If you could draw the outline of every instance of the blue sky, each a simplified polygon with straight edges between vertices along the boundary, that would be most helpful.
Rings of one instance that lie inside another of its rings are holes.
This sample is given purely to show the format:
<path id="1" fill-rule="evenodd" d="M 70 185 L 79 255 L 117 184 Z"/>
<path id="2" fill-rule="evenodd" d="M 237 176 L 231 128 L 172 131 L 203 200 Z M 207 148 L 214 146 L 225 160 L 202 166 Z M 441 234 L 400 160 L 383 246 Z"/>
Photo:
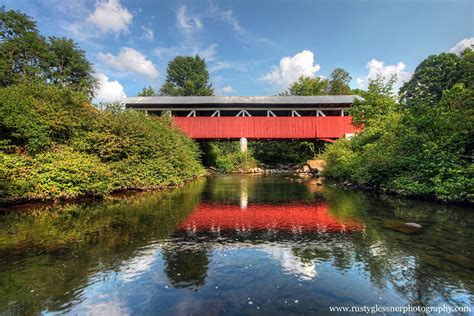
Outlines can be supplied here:
<path id="1" fill-rule="evenodd" d="M 99 100 L 111 100 L 136 95 L 144 86 L 151 85 L 157 88 L 165 81 L 167 62 L 177 55 L 199 54 L 206 58 L 216 95 L 273 95 L 285 89 L 301 75 L 328 77 L 334 68 L 342 67 L 351 73 L 353 87 L 364 87 L 369 79 L 379 74 L 386 75 L 397 74 L 400 82 L 408 79 L 418 63 L 429 55 L 447 51 L 456 51 L 474 44 L 474 0 L 331 0 L 323 1 L 257 0 L 211 1 L 80 0 L 0 0 L 7 9 L 21 10 L 36 19 L 41 34 L 70 37 L 77 41 L 93 63 L 101 85 L 98 95 Z"/>

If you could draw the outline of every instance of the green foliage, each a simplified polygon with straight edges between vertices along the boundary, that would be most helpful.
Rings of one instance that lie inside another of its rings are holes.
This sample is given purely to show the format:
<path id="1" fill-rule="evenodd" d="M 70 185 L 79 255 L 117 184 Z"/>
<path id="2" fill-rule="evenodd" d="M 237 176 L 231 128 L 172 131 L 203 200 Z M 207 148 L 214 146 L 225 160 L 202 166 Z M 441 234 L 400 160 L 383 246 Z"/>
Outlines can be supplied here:
<path id="1" fill-rule="evenodd" d="M 7 201 L 26 199 L 63 199 L 84 196 L 102 196 L 114 191 L 128 189 L 147 189 L 179 184 L 202 173 L 197 145 L 172 125 L 170 118 L 149 116 L 136 111 L 123 110 L 115 104 L 102 104 L 103 110 L 99 111 L 87 103 L 87 97 L 66 87 L 36 83 L 11 86 L 0 90 L 0 126 L 2 137 L 2 144 L 10 149 L 4 152 L 0 161 L 2 200 Z M 24 154 L 13 154 L 20 151 Z"/>
<path id="2" fill-rule="evenodd" d="M 157 95 L 157 94 L 152 86 L 147 86 L 149 87 L 144 87 L 140 93 L 138 93 L 138 96 L 153 96 Z"/>
<path id="3" fill-rule="evenodd" d="M 356 169 L 357 165 L 356 159 L 358 158 L 351 145 L 351 142 L 347 139 L 340 139 L 332 144 L 327 145 L 325 150 L 322 156 L 326 162 L 326 166 L 324 170 L 324 174 L 331 177 L 338 179 L 352 179 L 353 174 Z"/>
<path id="4" fill-rule="evenodd" d="M 249 147 L 255 158 L 259 161 L 266 164 L 275 165 L 283 163 L 292 163 L 299 164 L 313 158 L 316 152 L 317 144 L 312 142 L 290 141 L 258 141 L 249 143 Z"/>
<path id="5" fill-rule="evenodd" d="M 91 99 L 97 82 L 93 75 L 93 66 L 85 57 L 84 51 L 80 49 L 76 43 L 69 39 L 52 37 L 47 40 L 39 34 L 35 22 L 28 16 L 18 11 L 6 11 L 3 6 L 0 10 L 0 86 L 3 87 L 24 82 L 28 82 L 35 79 L 39 79 L 46 83 L 50 83 L 69 86 L 72 90 L 83 92 Z"/>
<path id="6" fill-rule="evenodd" d="M 0 89 L 0 130 L 3 139 L 14 145 L 26 148 L 29 152 L 34 153 L 46 149 L 54 143 L 65 143 L 90 125 L 90 121 L 96 111 L 88 102 L 86 97 L 81 93 L 75 92 L 66 87 L 49 85 L 39 82 L 32 82 L 7 87 Z"/>
<path id="7" fill-rule="evenodd" d="M 423 109 L 427 106 L 434 106 L 440 101 L 444 91 L 453 86 L 460 78 L 460 57 L 453 53 L 444 53 L 437 55 L 432 55 L 427 58 L 418 65 L 411 79 L 403 85 L 400 91 L 401 99 L 401 103 L 410 106 L 421 106 Z"/>
<path id="8" fill-rule="evenodd" d="M 239 170 L 246 171 L 253 168 L 257 167 L 257 163 L 250 153 L 246 152 L 234 152 L 236 153 L 228 154 L 223 156 L 219 156 L 216 161 L 216 165 L 217 169 L 221 172 L 226 172 L 224 173 L 239 171 Z"/>
<path id="9" fill-rule="evenodd" d="M 19 11 L 6 11 L 3 6 L 0 10 L 0 86 L 5 86 L 27 80 L 29 78 L 40 75 L 43 64 L 43 60 L 47 59 L 48 50 L 46 42 L 43 37 L 39 35 L 35 22 L 29 17 Z"/>
<path id="10" fill-rule="evenodd" d="M 347 95 L 351 94 L 351 90 L 349 85 L 350 81 L 352 78 L 348 72 L 341 68 L 337 68 L 331 73 L 331 77 L 329 87 L 329 94 L 334 95 Z"/>
<path id="11" fill-rule="evenodd" d="M 213 90 L 212 86 L 209 82 L 209 75 L 205 60 L 197 55 L 195 57 L 185 56 L 178 56 L 168 64 L 166 80 L 159 92 L 163 95 L 174 96 L 209 96 L 213 94 Z"/>
<path id="12" fill-rule="evenodd" d="M 69 87 L 76 91 L 81 91 L 85 93 L 91 98 L 93 98 L 94 90 L 97 86 L 97 82 L 93 74 L 93 65 L 86 59 L 85 54 L 73 40 L 65 38 L 50 37 L 48 40 L 49 53 L 46 62 L 46 80 L 51 83 Z"/>
<path id="13" fill-rule="evenodd" d="M 286 95 L 304 96 L 321 95 L 327 94 L 327 92 L 329 85 L 329 80 L 318 77 L 310 78 L 312 77 L 307 77 L 301 76 L 298 81 L 292 84 L 286 93 Z"/>
<path id="14" fill-rule="evenodd" d="M 1 184 L 1 198 L 7 200 L 36 200 L 76 198 L 82 196 L 99 196 L 107 194 L 113 189 L 109 181 L 112 174 L 107 165 L 101 164 L 97 157 L 77 152 L 67 147 L 58 147 L 50 151 L 31 157 L 26 155 L 1 153 L 0 169 L 4 179 Z"/>
<path id="15" fill-rule="evenodd" d="M 127 110 L 122 112 L 103 111 L 98 113 L 96 125 L 78 144 L 79 148 L 83 148 L 88 152 L 96 155 L 105 163 L 109 163 L 116 173 L 115 181 L 119 189 L 136 189 L 155 188 L 163 186 L 181 184 L 187 179 L 197 176 L 203 171 L 199 163 L 199 152 L 197 145 L 176 128 L 172 126 L 170 118 L 149 116 L 135 111 Z"/>
<path id="16" fill-rule="evenodd" d="M 214 142 L 205 142 L 201 143 L 201 149 L 203 153 L 203 161 L 205 165 L 215 167 L 219 170 L 217 171 L 226 173 L 233 172 L 240 170 L 245 171 L 257 167 L 257 162 L 254 158 L 251 152 L 241 152 L 239 142 L 220 142 L 216 141 Z"/>
<path id="17" fill-rule="evenodd" d="M 474 90 L 471 81 L 472 73 L 460 70 L 459 65 L 463 65 L 468 68 L 473 64 L 473 55 L 471 50 L 467 50 L 460 56 L 444 53 L 437 56 L 430 56 L 418 66 L 411 80 L 406 83 L 401 91 L 401 101 L 399 105 L 391 90 L 391 82 L 385 85 L 381 77 L 371 82 L 367 92 L 359 92 L 366 100 L 362 102 L 356 101 L 352 112 L 354 123 L 364 125 L 364 130 L 350 140 L 343 139 L 327 146 L 323 157 L 327 163 L 325 175 L 404 195 L 435 198 L 444 201 L 461 201 L 474 202 L 473 156 L 474 140 Z"/>
<path id="18" fill-rule="evenodd" d="M 96 82 L 93 76 L 92 64 L 86 59 L 83 51 L 71 39 L 51 37 L 47 40 L 37 33 L 36 23 L 19 11 L 7 11 L 1 7 L 0 14 L 0 151 L 0 188 L 2 201 L 62 199 L 75 198 L 82 196 L 104 196 L 113 191 L 127 189 L 147 189 L 179 184 L 202 173 L 197 145 L 173 126 L 169 118 L 154 118 L 138 112 L 126 111 L 118 104 L 104 103 L 99 105 L 100 111 L 90 104 Z M 197 56 L 190 68 L 198 71 L 185 81 L 185 88 L 193 87 L 201 89 L 200 82 L 209 80 L 204 61 Z M 179 73 L 176 67 L 170 66 L 171 76 Z M 155 94 L 151 87 L 143 90 L 147 94 Z"/>
<path id="19" fill-rule="evenodd" d="M 336 68 L 332 73 L 330 79 L 327 79 L 319 77 L 310 77 L 302 76 L 290 86 L 288 90 L 280 94 L 281 95 L 308 96 L 327 95 L 344 95 L 351 94 L 351 90 L 349 84 L 351 77 L 348 72 L 341 68 Z"/>
<path id="20" fill-rule="evenodd" d="M 379 124 L 379 121 L 384 119 L 387 115 L 395 110 L 397 100 L 393 92 L 393 86 L 397 77 L 393 77 L 385 83 L 384 78 L 379 77 L 374 80 L 370 80 L 367 91 L 359 91 L 358 94 L 364 98 L 364 102 L 356 99 L 350 111 L 350 114 L 353 118 L 353 123 L 357 126 L 364 125 L 366 126 L 371 124 L 375 125 Z"/>

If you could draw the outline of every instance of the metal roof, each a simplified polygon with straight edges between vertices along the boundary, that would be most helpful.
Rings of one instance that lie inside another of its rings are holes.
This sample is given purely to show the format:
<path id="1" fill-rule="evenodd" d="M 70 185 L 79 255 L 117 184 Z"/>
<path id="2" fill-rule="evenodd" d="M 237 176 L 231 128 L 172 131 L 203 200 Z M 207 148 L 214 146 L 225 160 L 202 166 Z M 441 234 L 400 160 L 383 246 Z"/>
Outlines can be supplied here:
<path id="1" fill-rule="evenodd" d="M 145 97 L 141 96 L 128 98 L 124 101 L 125 105 L 153 105 L 232 105 L 256 105 L 258 104 L 271 105 L 286 104 L 284 105 L 325 104 L 352 104 L 355 99 L 364 100 L 360 96 L 352 95 L 325 95 L 323 96 L 175 96 L 157 96 Z"/>

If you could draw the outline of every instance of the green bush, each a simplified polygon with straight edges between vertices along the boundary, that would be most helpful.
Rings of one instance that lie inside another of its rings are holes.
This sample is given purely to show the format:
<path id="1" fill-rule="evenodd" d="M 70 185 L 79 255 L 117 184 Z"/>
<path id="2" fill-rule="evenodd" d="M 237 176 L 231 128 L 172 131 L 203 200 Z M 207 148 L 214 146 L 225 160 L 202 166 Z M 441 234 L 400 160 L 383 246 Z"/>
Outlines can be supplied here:
<path id="1" fill-rule="evenodd" d="M 109 181 L 113 174 L 108 166 L 101 163 L 97 157 L 83 153 L 76 152 L 67 147 L 57 147 L 50 151 L 32 157 L 18 154 L 9 155 L 1 153 L 0 167 L 4 176 L 5 182 L 2 186 L 2 196 L 7 200 L 33 200 L 66 199 L 75 198 L 83 196 L 102 196 L 111 192 L 113 188 Z"/>
<path id="2" fill-rule="evenodd" d="M 249 143 L 249 148 L 255 158 L 260 162 L 273 165 L 288 163 L 300 164 L 314 157 L 316 150 L 322 148 L 321 143 L 316 143 L 304 141 L 256 141 Z"/>
<path id="3" fill-rule="evenodd" d="M 474 202 L 474 170 L 473 159 L 474 137 L 474 86 L 469 79 L 472 74 L 463 70 L 471 69 L 474 64 L 474 52 L 467 50 L 460 56 L 448 53 L 430 57 L 420 64 L 412 78 L 402 89 L 402 103 L 392 92 L 391 82 L 384 84 L 380 78 L 370 83 L 368 91 L 361 92 L 366 101 L 356 102 L 352 111 L 353 121 L 357 124 L 364 124 L 364 129 L 351 140 L 343 139 L 327 146 L 322 158 L 326 160 L 327 166 L 324 172 L 326 176 L 337 178 L 403 195 L 437 199 L 443 201 Z M 440 89 L 438 74 L 432 67 L 433 63 L 443 69 L 443 90 Z"/>
<path id="4" fill-rule="evenodd" d="M 201 149 L 203 153 L 203 161 L 205 165 L 216 167 L 219 172 L 228 173 L 240 170 L 245 171 L 257 167 L 258 161 L 253 156 L 252 152 L 241 152 L 239 142 L 219 142 L 209 142 L 201 143 Z"/>
<path id="5" fill-rule="evenodd" d="M 94 118 L 96 110 L 88 102 L 87 97 L 66 87 L 49 85 L 34 81 L 0 89 L 0 130 L 3 140 L 8 144 L 26 148 L 28 152 L 33 154 L 46 149 L 56 143 L 64 144 L 80 134 L 89 127 Z"/>
<path id="6" fill-rule="evenodd" d="M 103 196 L 115 190 L 130 189 L 147 189 L 179 184 L 202 173 L 197 145 L 171 124 L 170 118 L 157 118 L 133 111 L 122 111 L 120 104 L 105 104 L 101 110 L 93 106 L 90 102 L 97 87 L 92 65 L 85 57 L 85 53 L 71 39 L 51 37 L 47 39 L 40 35 L 33 20 L 19 11 L 8 11 L 0 7 L 0 62 L 1 66 L 0 77 L 0 202 L 12 202 L 18 200 L 38 200 L 75 198 L 82 196 Z M 207 77 L 200 83 L 209 88 L 205 61 L 196 57 L 203 74 Z M 178 74 L 186 77 L 186 73 Z"/>
<path id="7" fill-rule="evenodd" d="M 128 189 L 149 189 L 181 184 L 186 181 L 202 174 L 203 170 L 199 160 L 199 150 L 196 144 L 173 125 L 170 118 L 149 116 L 137 111 L 123 111 L 116 107 L 108 107 L 101 111 L 94 108 L 79 94 L 63 87 L 47 86 L 40 83 L 37 87 L 34 83 L 29 85 L 12 86 L 0 89 L 0 114 L 6 114 L 1 117 L 0 124 L 2 131 L 2 148 L 0 166 L 1 173 L 0 186 L 2 201 L 62 199 L 75 198 L 83 196 L 104 196 L 113 191 Z M 16 110 L 15 105 L 19 105 L 20 111 Z"/>
<path id="8" fill-rule="evenodd" d="M 250 153 L 246 152 L 247 153 L 239 152 L 235 152 L 226 155 L 218 157 L 216 161 L 216 165 L 219 171 L 228 173 L 229 172 L 234 172 L 239 170 L 246 171 L 253 168 L 257 167 L 257 163 Z"/>
<path id="9" fill-rule="evenodd" d="M 350 140 L 345 139 L 341 139 L 331 144 L 327 145 L 322 157 L 326 162 L 326 167 L 324 170 L 324 174 L 332 177 L 338 179 L 351 179 L 352 181 L 354 175 L 357 168 L 357 162 L 356 164 L 357 155 L 352 148 Z"/>

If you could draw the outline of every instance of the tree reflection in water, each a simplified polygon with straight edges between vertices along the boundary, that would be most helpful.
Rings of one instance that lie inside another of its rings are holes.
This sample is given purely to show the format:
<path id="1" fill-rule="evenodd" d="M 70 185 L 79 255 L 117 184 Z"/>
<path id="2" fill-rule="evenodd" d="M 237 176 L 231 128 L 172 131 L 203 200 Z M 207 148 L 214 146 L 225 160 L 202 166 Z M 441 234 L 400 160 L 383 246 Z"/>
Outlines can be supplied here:
<path id="1" fill-rule="evenodd" d="M 165 262 L 165 272 L 171 284 L 177 288 L 188 288 L 197 291 L 199 287 L 204 285 L 208 270 L 209 260 L 209 256 L 208 251 L 205 246 L 198 243 L 187 243 L 183 241 L 178 241 L 177 243 L 170 241 L 163 246 L 162 251 Z"/>
<path id="2" fill-rule="evenodd" d="M 368 304 L 471 305 L 474 289 L 473 257 L 474 215 L 467 208 L 384 197 L 375 197 L 362 192 L 345 191 L 326 185 L 318 186 L 313 182 L 284 177 L 221 176 L 202 180 L 169 192 L 151 192 L 83 204 L 56 205 L 10 212 L 0 217 L 0 314 L 35 314 L 47 311 L 54 312 L 89 313 L 94 310 L 111 311 L 118 306 L 123 313 L 187 313 L 218 312 L 249 313 L 257 307 L 247 302 L 250 295 L 255 302 L 260 301 L 260 310 L 270 314 L 285 311 L 290 313 L 325 312 L 329 304 Z M 392 229 L 388 222 L 418 222 L 423 228 L 411 235 Z M 299 304 L 284 304 L 292 296 L 298 296 Z"/>

